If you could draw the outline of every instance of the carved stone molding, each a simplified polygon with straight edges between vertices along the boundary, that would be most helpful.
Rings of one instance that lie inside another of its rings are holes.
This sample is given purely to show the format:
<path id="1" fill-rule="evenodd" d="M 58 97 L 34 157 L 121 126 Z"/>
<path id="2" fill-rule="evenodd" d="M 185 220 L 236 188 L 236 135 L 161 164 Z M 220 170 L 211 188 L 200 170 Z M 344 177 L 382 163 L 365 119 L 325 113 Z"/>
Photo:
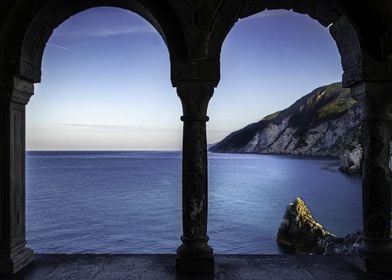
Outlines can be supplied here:
<path id="1" fill-rule="evenodd" d="M 0 101 L 14 102 L 19 104 L 26 105 L 31 97 L 34 93 L 34 85 L 30 82 L 18 77 L 14 76 L 13 77 L 0 77 Z"/>
<path id="2" fill-rule="evenodd" d="M 361 102 L 363 113 L 362 115 L 364 120 L 392 120 L 392 81 L 390 82 L 366 82 L 358 83 L 351 87 L 351 92 L 353 96 Z"/>
<path id="3" fill-rule="evenodd" d="M 220 60 L 196 60 L 192 61 L 172 60 L 171 63 L 171 74 L 173 86 L 180 88 L 185 84 L 190 83 L 210 83 L 213 87 L 217 86 L 220 79 Z M 199 82 L 203 80 L 205 82 Z"/>
<path id="4" fill-rule="evenodd" d="M 206 115 L 209 101 L 213 94 L 214 88 L 213 83 L 209 82 L 195 81 L 185 81 L 177 83 L 177 93 L 181 100 L 183 109 L 183 120 L 199 119 L 203 121 L 208 121 L 208 117 Z"/>

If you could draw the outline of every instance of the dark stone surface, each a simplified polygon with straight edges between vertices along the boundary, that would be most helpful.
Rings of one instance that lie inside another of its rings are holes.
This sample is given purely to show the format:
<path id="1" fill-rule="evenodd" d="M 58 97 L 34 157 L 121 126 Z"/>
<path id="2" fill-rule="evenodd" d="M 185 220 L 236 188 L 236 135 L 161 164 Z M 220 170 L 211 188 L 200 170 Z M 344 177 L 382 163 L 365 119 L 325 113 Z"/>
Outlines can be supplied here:
<path id="1" fill-rule="evenodd" d="M 205 258 L 183 258 L 177 255 L 176 260 L 176 272 L 179 273 L 187 274 L 192 273 L 208 273 L 212 274 L 214 271 L 215 267 L 214 256 L 213 257 L 212 252 L 211 250 L 211 254 L 209 257 Z"/>
<path id="2" fill-rule="evenodd" d="M 181 119 L 184 123 L 183 133 L 182 182 L 182 212 L 183 236 L 181 237 L 182 243 L 177 250 L 176 266 L 179 271 L 188 272 L 202 271 L 205 272 L 213 272 L 214 265 L 213 252 L 212 248 L 207 244 L 208 240 L 207 232 L 208 202 L 208 168 L 207 151 L 206 122 L 208 121 L 207 112 L 208 103 L 213 93 L 213 87 L 210 83 L 188 82 L 178 87 L 177 91 L 182 103 L 184 114 Z"/>
<path id="3" fill-rule="evenodd" d="M 13 276 L 2 276 L 1 280 L 43 280 L 47 279 L 53 280 L 64 279 L 81 280 L 142 279 L 175 279 L 179 280 L 186 279 L 245 279 L 250 280 L 255 279 L 259 280 L 268 279 L 298 279 L 302 280 L 311 279 L 335 280 L 342 279 L 381 280 L 389 278 L 373 274 L 364 273 L 355 268 L 348 258 L 337 256 L 297 256 L 277 255 L 273 256 L 263 255 L 216 255 L 215 274 L 187 274 L 175 273 L 175 255 L 36 255 L 33 263 L 21 272 Z"/>
<path id="4" fill-rule="evenodd" d="M 220 52 L 224 39 L 239 17 L 245 17 L 268 8 L 284 8 L 307 14 L 325 26 L 329 26 L 341 55 L 344 73 L 343 84 L 349 86 L 377 80 L 376 92 L 392 92 L 385 82 L 392 81 L 392 6 L 389 0 L 344 1 L 338 0 L 164 0 L 157 1 L 147 0 L 1 0 L 0 8 L 0 199 L 0 271 L 7 271 L 3 264 L 15 263 L 26 264 L 31 256 L 23 249 L 25 236 L 24 197 L 25 187 L 24 176 L 25 106 L 31 93 L 32 83 L 40 81 L 42 56 L 45 45 L 50 35 L 56 27 L 72 15 L 89 8 L 101 6 L 119 7 L 135 12 L 151 23 L 161 35 L 167 45 L 170 55 L 171 79 L 174 86 L 178 87 L 184 107 L 184 224 L 184 238 L 188 243 L 181 247 L 180 257 L 195 251 L 192 258 L 197 256 L 202 248 L 207 248 L 199 258 L 205 258 L 205 253 L 211 252 L 207 244 L 207 175 L 205 125 L 209 91 L 218 84 L 220 73 Z M 391 193 L 386 162 L 386 152 L 381 149 L 382 155 L 378 157 L 378 143 L 385 147 L 385 126 L 378 120 L 366 128 L 369 140 L 365 157 L 364 204 L 364 231 L 367 236 L 388 240 L 375 245 L 365 240 L 367 254 L 385 255 L 383 251 L 392 252 L 390 236 Z M 123 279 L 127 274 L 130 278 L 161 279 L 160 273 L 168 278 L 175 278 L 172 270 L 154 270 L 163 267 L 171 267 L 153 261 L 154 257 L 131 260 L 99 256 L 87 258 L 72 256 L 51 264 L 53 258 L 38 257 L 34 267 L 44 270 L 41 274 L 34 270 L 24 279 Z M 305 269 L 301 263 L 287 263 L 292 268 L 286 271 L 282 257 L 264 260 L 255 267 L 252 257 L 228 261 L 228 275 L 222 269 L 215 275 L 220 279 L 273 279 L 273 273 L 278 273 L 278 279 L 317 279 L 318 268 L 311 273 Z M 386 263 L 385 267 L 392 267 L 389 253 L 378 263 Z M 321 272 L 322 279 L 353 279 L 350 275 L 345 278 L 325 277 L 326 273 Z M 12 89 L 4 89 L 4 81 L 13 80 Z M 107 265 L 106 262 L 125 261 L 118 266 Z M 238 269 L 230 270 L 237 261 L 242 264 Z M 221 269 L 225 267 L 226 257 L 221 257 Z M 142 275 L 150 269 L 157 272 L 147 276 Z M 370 164 L 373 160 L 382 165 Z M 207 96 L 198 93 L 205 92 L 207 86 Z M 385 95 L 387 100 L 391 100 L 390 95 Z M 122 271 L 116 278 L 116 271 Z M 106 267 L 113 270 L 110 274 Z"/>
<path id="5" fill-rule="evenodd" d="M 355 94 L 363 107 L 363 147 L 364 151 L 362 169 L 363 222 L 363 230 L 364 238 L 362 246 L 358 250 L 363 259 L 362 264 L 368 271 L 376 271 L 392 273 L 392 235 L 391 220 L 392 206 L 391 171 L 389 167 L 390 155 L 390 124 L 392 120 L 392 102 L 390 97 L 390 93 L 392 89 L 392 83 L 378 83 L 371 82 L 367 83 L 363 83 L 353 87 L 353 94 Z"/>
<path id="6" fill-rule="evenodd" d="M 25 152 L 25 105 L 33 93 L 33 84 L 15 77 L 0 77 L 0 272 L 10 272 L 14 273 L 20 270 L 32 260 L 33 251 L 25 247 Z"/>

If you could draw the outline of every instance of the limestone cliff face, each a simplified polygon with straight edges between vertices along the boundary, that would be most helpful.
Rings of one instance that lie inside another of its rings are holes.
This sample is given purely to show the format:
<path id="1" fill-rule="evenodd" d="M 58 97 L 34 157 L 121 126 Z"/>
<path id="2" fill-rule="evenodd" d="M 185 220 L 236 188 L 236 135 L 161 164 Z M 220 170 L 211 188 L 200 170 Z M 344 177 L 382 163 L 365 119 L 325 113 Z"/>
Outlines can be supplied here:
<path id="1" fill-rule="evenodd" d="M 329 156 L 341 158 L 341 170 L 349 172 L 359 172 L 362 151 L 360 143 L 360 128 L 361 110 L 356 101 L 351 97 L 348 89 L 342 88 L 340 83 L 336 83 L 318 88 L 309 94 L 301 98 L 288 108 L 268 116 L 259 121 L 232 133 L 220 142 L 210 147 L 210 151 L 215 152 L 244 153 L 283 154 L 318 156 Z"/>

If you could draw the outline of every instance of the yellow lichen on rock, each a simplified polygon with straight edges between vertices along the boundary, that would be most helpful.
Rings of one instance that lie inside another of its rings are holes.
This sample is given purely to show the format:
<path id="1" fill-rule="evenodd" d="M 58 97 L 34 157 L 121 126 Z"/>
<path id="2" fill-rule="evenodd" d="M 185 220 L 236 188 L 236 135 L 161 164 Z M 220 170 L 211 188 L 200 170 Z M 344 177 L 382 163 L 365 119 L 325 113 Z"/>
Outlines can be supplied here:
<path id="1" fill-rule="evenodd" d="M 323 226 L 314 219 L 310 211 L 303 200 L 299 197 L 297 197 L 294 202 L 289 204 L 278 232 L 277 239 L 278 244 L 283 245 L 286 247 L 299 253 L 305 253 L 321 251 L 323 249 L 318 247 L 318 242 L 324 238 L 334 238 L 335 236 L 323 228 Z"/>
<path id="2" fill-rule="evenodd" d="M 303 200 L 299 197 L 298 196 L 293 204 L 294 209 L 295 208 L 296 213 L 294 213 L 298 218 L 302 225 L 306 225 L 313 229 L 314 230 L 319 230 L 322 235 L 322 236 L 331 235 L 331 233 L 325 230 L 322 225 L 315 220 L 312 215 L 310 211 Z"/>

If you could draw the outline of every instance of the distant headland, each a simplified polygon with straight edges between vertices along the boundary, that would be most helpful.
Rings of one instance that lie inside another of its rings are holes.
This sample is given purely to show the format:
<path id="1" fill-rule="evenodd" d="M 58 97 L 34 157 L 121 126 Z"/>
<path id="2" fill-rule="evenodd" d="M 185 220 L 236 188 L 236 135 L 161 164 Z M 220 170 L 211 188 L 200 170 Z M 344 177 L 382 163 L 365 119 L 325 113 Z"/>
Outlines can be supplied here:
<path id="1" fill-rule="evenodd" d="M 288 108 L 269 115 L 260 120 L 232 133 L 219 142 L 209 148 L 210 152 L 228 153 L 286 154 L 295 155 L 331 157 L 340 158 L 340 170 L 347 173 L 360 173 L 362 155 L 361 134 L 361 109 L 358 103 L 350 94 L 349 89 L 342 88 L 341 83 L 334 83 L 316 89 L 298 100 Z"/>

